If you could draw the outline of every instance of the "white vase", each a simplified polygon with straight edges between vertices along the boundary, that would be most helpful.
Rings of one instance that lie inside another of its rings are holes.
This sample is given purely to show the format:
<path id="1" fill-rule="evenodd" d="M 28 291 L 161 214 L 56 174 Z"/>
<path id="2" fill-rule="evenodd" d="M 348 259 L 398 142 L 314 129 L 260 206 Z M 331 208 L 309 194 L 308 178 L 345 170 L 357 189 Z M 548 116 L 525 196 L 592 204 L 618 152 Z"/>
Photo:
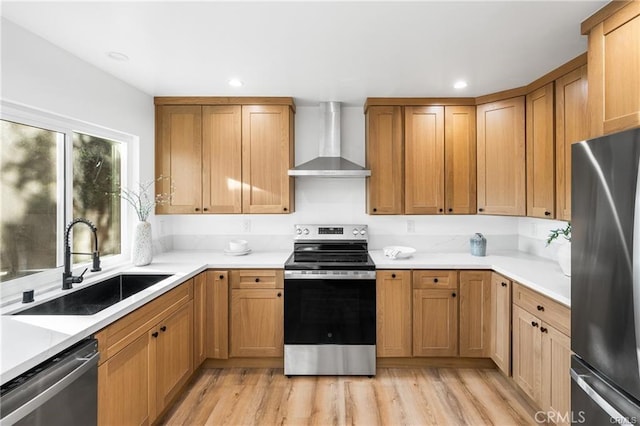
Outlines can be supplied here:
<path id="1" fill-rule="evenodd" d="M 571 242 L 566 242 L 568 243 L 560 245 L 557 252 L 558 256 L 558 262 L 563 273 L 567 276 L 571 276 Z"/>
<path id="2" fill-rule="evenodd" d="M 132 263 L 136 266 L 142 266 L 150 264 L 153 256 L 152 245 L 152 239 L 151 224 L 145 221 L 141 221 L 136 224 L 133 238 L 132 251 Z"/>

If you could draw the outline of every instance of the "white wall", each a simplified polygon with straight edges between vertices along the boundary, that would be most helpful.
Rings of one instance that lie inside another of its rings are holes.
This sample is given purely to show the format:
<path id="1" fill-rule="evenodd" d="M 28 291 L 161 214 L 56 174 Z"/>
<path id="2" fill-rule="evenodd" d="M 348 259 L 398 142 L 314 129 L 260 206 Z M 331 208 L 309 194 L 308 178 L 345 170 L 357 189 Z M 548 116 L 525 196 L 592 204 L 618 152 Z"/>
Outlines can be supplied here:
<path id="1" fill-rule="evenodd" d="M 551 230 L 562 228 L 563 229 L 567 226 L 567 222 L 554 220 L 527 218 L 521 217 L 518 221 L 518 235 L 519 233 L 518 246 L 519 250 L 547 258 L 557 260 L 557 251 L 559 246 L 568 243 L 562 236 L 555 240 L 548 246 L 546 243 Z"/>

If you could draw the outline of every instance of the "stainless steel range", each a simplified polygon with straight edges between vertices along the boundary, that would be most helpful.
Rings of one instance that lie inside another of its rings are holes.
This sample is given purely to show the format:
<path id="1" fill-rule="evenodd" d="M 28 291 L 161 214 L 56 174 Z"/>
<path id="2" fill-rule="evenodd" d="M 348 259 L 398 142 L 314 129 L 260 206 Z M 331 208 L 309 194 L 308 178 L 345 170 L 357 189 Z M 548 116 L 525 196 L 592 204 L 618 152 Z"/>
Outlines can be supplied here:
<path id="1" fill-rule="evenodd" d="M 368 232 L 366 225 L 295 225 L 294 251 L 285 264 L 284 293 L 284 363 L 285 375 L 376 375 L 376 309 L 375 266 L 368 253 Z"/>

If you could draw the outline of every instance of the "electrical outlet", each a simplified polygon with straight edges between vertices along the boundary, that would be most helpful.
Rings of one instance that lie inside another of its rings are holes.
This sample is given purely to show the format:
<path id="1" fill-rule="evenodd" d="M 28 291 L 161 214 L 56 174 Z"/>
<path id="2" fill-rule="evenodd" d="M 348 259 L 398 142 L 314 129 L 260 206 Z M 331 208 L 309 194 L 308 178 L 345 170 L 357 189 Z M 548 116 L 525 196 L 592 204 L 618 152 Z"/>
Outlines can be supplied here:
<path id="1" fill-rule="evenodd" d="M 251 231 L 251 221 L 248 219 L 244 219 L 242 222 L 242 232 L 243 232 L 247 233 Z"/>
<path id="2" fill-rule="evenodd" d="M 407 220 L 407 232 L 410 233 L 415 233 L 415 221 L 413 220 Z"/>

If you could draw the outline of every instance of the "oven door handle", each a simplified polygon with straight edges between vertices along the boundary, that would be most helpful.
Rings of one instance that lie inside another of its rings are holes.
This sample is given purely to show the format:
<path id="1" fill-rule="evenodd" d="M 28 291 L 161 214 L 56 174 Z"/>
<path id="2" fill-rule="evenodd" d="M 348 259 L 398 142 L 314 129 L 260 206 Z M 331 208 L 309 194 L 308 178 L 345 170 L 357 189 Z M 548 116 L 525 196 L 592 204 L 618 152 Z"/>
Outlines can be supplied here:
<path id="1" fill-rule="evenodd" d="M 316 270 L 294 271 L 285 271 L 284 276 L 285 279 L 298 279 L 321 280 L 376 280 L 376 270 L 360 271 L 334 271 Z"/>

